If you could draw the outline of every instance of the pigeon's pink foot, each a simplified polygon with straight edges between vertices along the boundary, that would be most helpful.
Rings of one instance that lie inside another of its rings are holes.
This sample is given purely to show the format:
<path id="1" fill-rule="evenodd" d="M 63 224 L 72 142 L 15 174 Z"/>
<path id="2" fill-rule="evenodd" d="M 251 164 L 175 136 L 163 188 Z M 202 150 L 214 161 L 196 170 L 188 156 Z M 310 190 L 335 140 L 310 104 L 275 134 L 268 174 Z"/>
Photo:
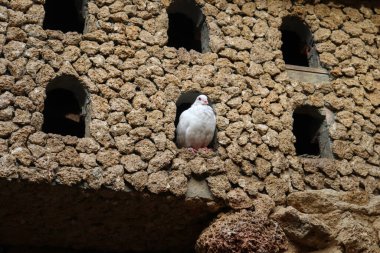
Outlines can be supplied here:
<path id="1" fill-rule="evenodd" d="M 209 152 L 213 152 L 211 151 L 213 150 L 207 147 L 203 147 L 205 148 L 201 148 L 201 150 L 207 153 Z"/>
<path id="2" fill-rule="evenodd" d="M 187 149 L 194 154 L 198 153 L 197 152 L 197 149 L 191 148 L 191 147 Z"/>

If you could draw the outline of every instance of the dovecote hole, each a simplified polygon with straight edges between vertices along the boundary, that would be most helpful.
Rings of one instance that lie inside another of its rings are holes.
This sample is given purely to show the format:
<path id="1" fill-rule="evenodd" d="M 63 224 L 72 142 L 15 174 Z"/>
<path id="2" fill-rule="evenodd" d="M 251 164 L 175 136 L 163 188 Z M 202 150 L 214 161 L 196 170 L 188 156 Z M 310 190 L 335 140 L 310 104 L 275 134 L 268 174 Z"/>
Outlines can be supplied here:
<path id="1" fill-rule="evenodd" d="M 55 79 L 50 83 L 48 85 L 46 89 L 46 96 L 43 113 L 44 117 L 44 122 L 41 130 L 47 133 L 52 133 L 62 135 L 68 135 L 80 137 L 84 137 L 86 130 L 86 121 L 87 109 L 86 107 L 88 99 L 87 93 L 80 82 L 75 77 L 69 76 L 63 76 Z"/>
<path id="2" fill-rule="evenodd" d="M 301 106 L 296 109 L 293 114 L 293 133 L 296 137 L 296 141 L 295 146 L 297 155 L 301 156 L 305 155 L 325 157 L 328 158 L 332 158 L 332 153 L 330 145 L 330 142 L 327 125 L 325 116 L 321 114 L 317 108 L 310 106 Z"/>
<path id="3" fill-rule="evenodd" d="M 205 52 L 209 51 L 209 40 L 208 29 L 205 21 L 206 19 L 199 6 L 197 6 L 194 0 L 175 0 L 169 7 L 167 11 L 169 19 L 168 38 L 167 46 L 176 48 L 178 49 L 182 47 L 188 50 L 192 49 L 199 52 Z"/>
<path id="4" fill-rule="evenodd" d="M 44 6 L 45 10 L 45 16 L 43 24 L 43 28 L 53 30 L 59 30 L 63 32 L 74 32 L 83 33 L 84 30 L 87 5 L 87 0 L 47 0 Z"/>
<path id="5" fill-rule="evenodd" d="M 281 49 L 283 54 L 283 57 L 286 64 L 309 67 L 313 67 L 315 68 L 319 67 L 319 58 L 314 43 L 312 34 L 309 28 L 305 22 L 301 18 L 294 16 L 288 16 L 283 18 L 281 27 L 280 28 L 282 35 L 282 45 Z"/>

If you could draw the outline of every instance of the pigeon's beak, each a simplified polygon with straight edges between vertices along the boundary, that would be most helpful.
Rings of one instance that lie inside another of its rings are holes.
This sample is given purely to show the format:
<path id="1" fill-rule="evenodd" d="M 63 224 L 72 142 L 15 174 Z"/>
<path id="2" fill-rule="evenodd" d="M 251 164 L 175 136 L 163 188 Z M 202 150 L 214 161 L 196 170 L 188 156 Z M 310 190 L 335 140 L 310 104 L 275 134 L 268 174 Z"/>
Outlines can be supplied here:
<path id="1" fill-rule="evenodd" d="M 204 105 L 208 105 L 209 104 L 207 100 L 204 100 L 203 103 Z"/>

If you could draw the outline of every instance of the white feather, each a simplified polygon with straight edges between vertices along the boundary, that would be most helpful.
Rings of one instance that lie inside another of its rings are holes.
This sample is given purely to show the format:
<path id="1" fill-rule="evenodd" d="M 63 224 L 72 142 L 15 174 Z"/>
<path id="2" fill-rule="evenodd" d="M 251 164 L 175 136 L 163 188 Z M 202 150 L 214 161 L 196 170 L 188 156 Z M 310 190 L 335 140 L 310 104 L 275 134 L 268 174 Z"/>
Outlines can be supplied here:
<path id="1" fill-rule="evenodd" d="M 196 149 L 207 147 L 211 142 L 213 138 L 216 126 L 216 119 L 215 114 L 212 108 L 207 104 L 201 103 L 208 100 L 205 95 L 199 95 L 190 108 L 186 110 L 180 115 L 179 122 L 177 128 L 177 143 L 179 147 L 193 148 Z"/>

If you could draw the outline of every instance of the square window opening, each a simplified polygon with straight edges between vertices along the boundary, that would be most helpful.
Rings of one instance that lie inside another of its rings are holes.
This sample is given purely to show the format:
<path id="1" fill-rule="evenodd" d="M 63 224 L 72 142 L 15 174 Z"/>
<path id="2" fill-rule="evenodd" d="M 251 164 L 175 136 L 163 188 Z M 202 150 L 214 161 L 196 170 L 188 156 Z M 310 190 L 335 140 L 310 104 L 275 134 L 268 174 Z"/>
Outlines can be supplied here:
<path id="1" fill-rule="evenodd" d="M 53 30 L 59 30 L 63 32 L 74 32 L 83 33 L 85 25 L 85 21 L 87 12 L 87 0 L 46 0 L 44 7 L 45 9 L 45 16 L 43 24 L 43 28 Z"/>

